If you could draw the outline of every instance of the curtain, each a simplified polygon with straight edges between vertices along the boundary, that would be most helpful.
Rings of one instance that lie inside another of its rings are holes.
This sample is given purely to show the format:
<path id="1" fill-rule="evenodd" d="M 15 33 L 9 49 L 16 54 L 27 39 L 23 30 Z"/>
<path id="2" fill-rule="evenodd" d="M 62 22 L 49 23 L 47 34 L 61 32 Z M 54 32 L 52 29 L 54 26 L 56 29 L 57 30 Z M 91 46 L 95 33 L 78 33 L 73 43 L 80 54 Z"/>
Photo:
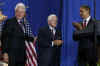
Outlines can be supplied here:
<path id="1" fill-rule="evenodd" d="M 79 16 L 80 11 L 79 9 L 81 5 L 89 5 L 91 8 L 91 16 L 94 17 L 94 0 L 8 0 L 10 1 L 6 0 L 0 0 L 0 8 L 4 9 L 3 10 L 3 13 L 9 17 L 7 18 L 10 18 L 14 16 L 14 9 L 15 5 L 19 2 L 23 2 L 26 5 L 27 9 L 27 18 L 31 24 L 32 29 L 33 33 L 37 36 L 38 30 L 40 27 L 47 25 L 47 16 L 50 14 L 55 14 L 57 15 L 59 20 L 58 24 L 58 28 L 62 30 L 62 37 L 64 41 L 64 43 L 62 47 L 61 54 L 61 66 L 76 66 L 73 64 L 77 64 L 77 59 L 78 43 L 74 41 L 73 42 L 72 36 L 74 29 L 72 25 L 72 22 L 77 22 L 81 21 L 80 14 Z M 100 17 L 100 13 L 99 15 L 100 10 L 99 5 L 100 7 L 100 0 L 96 0 L 96 17 L 99 21 Z"/>

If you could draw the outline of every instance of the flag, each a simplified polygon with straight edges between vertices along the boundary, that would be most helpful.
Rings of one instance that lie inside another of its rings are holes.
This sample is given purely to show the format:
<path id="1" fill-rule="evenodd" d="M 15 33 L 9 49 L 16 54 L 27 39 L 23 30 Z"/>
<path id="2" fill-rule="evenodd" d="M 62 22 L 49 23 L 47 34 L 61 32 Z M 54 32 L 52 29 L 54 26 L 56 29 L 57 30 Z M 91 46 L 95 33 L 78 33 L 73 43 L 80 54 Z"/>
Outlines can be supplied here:
<path id="1" fill-rule="evenodd" d="M 26 58 L 27 56 L 26 62 L 26 66 L 38 66 L 37 61 L 37 55 L 35 47 L 35 42 L 33 43 L 34 42 L 25 41 L 26 47 Z"/>

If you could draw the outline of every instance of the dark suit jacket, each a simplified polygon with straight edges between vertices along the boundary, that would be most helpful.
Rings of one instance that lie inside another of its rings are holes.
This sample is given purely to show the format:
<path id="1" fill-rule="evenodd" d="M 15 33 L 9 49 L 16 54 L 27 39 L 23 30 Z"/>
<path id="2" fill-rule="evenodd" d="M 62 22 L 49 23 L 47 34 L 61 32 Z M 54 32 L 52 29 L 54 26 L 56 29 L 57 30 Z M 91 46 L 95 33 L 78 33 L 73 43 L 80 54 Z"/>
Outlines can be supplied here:
<path id="1" fill-rule="evenodd" d="M 100 46 L 100 20 L 96 20 L 95 25 L 95 31 L 97 41 L 96 39 L 96 41 L 98 46 Z"/>
<path id="2" fill-rule="evenodd" d="M 39 66 L 60 66 L 55 64 L 57 63 L 59 64 L 59 60 L 60 56 L 59 58 L 60 54 L 60 47 L 54 46 L 52 46 L 52 42 L 53 40 L 51 31 L 48 26 L 46 27 L 41 28 L 39 29 L 38 38 L 38 42 L 37 40 L 38 44 L 38 56 Z M 56 29 L 56 32 L 54 40 L 60 39 L 61 41 L 61 32 L 60 31 Z"/>
<path id="3" fill-rule="evenodd" d="M 9 61 L 14 64 L 18 63 L 19 62 L 24 62 L 25 60 L 25 54 L 26 56 L 25 51 L 25 44 L 26 36 L 25 38 L 24 33 L 21 26 L 19 25 L 16 18 L 14 17 L 15 18 L 8 19 L 5 23 L 3 27 L 2 37 L 1 41 L 2 39 L 2 45 L 3 53 L 8 53 L 9 57 Z"/>
<path id="4" fill-rule="evenodd" d="M 78 31 L 77 29 L 73 34 L 73 39 L 77 41 L 79 41 L 79 48 L 93 48 L 94 46 L 94 22 L 96 22 L 92 19 L 91 18 L 86 28 L 82 30 Z"/>

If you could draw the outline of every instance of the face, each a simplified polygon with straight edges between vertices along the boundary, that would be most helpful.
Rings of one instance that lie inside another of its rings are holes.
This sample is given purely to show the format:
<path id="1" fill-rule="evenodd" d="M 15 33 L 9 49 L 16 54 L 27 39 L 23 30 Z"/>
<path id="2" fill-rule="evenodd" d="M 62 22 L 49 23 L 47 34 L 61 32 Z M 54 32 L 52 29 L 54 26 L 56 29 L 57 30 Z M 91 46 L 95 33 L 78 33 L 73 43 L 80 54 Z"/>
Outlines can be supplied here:
<path id="1" fill-rule="evenodd" d="M 48 20 L 48 24 L 53 27 L 55 28 L 57 25 L 57 18 L 58 17 L 54 16 L 50 19 L 52 20 Z"/>
<path id="2" fill-rule="evenodd" d="M 15 15 L 17 19 L 22 19 L 25 15 L 25 10 L 20 8 L 16 10 Z"/>
<path id="3" fill-rule="evenodd" d="M 1 16 L 2 15 L 2 11 L 0 11 Z"/>
<path id="4" fill-rule="evenodd" d="M 0 11 L 1 16 L 2 15 L 2 11 Z"/>
<path id="5" fill-rule="evenodd" d="M 89 11 L 83 8 L 80 8 L 80 16 L 84 19 L 88 17 L 89 15 Z"/>

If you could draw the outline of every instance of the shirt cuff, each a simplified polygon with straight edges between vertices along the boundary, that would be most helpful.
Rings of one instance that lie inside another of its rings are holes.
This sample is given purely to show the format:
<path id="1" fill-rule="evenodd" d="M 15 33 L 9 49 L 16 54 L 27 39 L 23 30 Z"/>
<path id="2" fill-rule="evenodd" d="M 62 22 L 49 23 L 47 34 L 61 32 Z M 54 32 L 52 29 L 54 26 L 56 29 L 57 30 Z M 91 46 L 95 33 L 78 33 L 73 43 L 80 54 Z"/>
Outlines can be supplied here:
<path id="1" fill-rule="evenodd" d="M 54 46 L 54 42 L 52 40 L 52 48 Z"/>

